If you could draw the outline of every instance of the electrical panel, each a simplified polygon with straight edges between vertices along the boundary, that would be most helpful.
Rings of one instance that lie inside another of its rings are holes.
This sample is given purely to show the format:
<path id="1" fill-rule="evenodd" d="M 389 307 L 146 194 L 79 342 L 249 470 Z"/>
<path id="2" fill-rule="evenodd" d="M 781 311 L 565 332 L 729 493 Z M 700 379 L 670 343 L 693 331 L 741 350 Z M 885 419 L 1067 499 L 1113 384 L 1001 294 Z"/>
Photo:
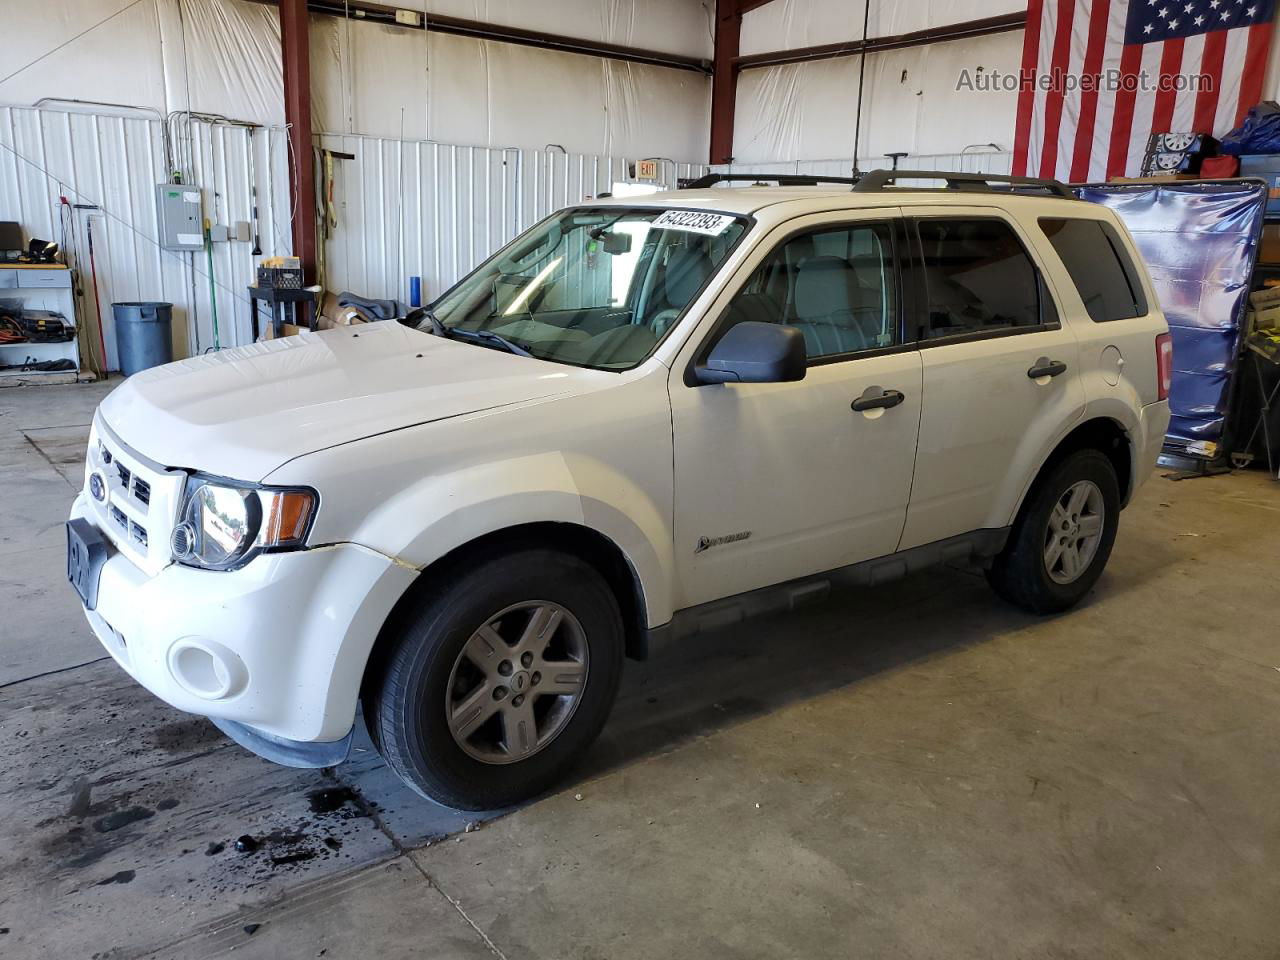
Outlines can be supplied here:
<path id="1" fill-rule="evenodd" d="M 204 244 L 201 199 L 201 191 L 199 187 L 187 184 L 162 183 L 156 186 L 160 246 L 172 250 L 201 250 Z"/>

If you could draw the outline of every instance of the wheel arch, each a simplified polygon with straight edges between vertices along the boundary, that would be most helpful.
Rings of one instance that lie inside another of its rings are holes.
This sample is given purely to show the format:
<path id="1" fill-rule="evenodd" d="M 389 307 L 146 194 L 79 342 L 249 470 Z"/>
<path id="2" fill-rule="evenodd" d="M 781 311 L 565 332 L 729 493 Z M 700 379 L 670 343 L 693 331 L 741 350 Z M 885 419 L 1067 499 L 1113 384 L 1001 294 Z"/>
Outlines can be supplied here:
<path id="1" fill-rule="evenodd" d="M 402 620 L 424 594 L 432 590 L 442 571 L 454 571 L 476 565 L 497 554 L 525 548 L 553 549 L 575 556 L 599 571 L 613 591 L 623 619 L 626 656 L 640 660 L 647 658 L 648 627 L 644 587 L 640 577 L 623 550 L 609 537 L 587 526 L 566 521 L 536 521 L 487 532 L 455 547 L 422 568 L 389 613 L 373 643 L 363 671 L 362 688 L 390 648 Z"/>
<path id="2" fill-rule="evenodd" d="M 1064 436 L 1043 460 L 1030 483 L 1026 486 L 1014 515 L 1016 520 L 1039 481 L 1067 456 L 1084 449 L 1098 450 L 1106 456 L 1115 470 L 1121 495 L 1121 507 L 1127 506 L 1133 488 L 1135 451 L 1131 434 L 1118 420 L 1108 416 L 1097 416 L 1086 420 L 1076 426 Z"/>

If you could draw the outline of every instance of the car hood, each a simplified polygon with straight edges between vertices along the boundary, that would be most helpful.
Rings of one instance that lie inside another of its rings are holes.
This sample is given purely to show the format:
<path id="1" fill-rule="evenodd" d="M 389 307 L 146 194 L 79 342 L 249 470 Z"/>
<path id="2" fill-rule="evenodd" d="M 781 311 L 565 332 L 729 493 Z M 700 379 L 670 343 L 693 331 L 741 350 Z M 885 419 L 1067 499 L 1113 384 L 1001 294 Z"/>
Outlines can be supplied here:
<path id="1" fill-rule="evenodd" d="M 108 428 L 133 449 L 163 466 L 195 469 L 254 482 L 295 457 L 385 432 L 480 411 L 576 392 L 605 374 L 510 354 L 464 342 L 445 340 L 389 320 L 276 339 L 167 364 L 133 375 L 103 401 L 100 412 Z"/>

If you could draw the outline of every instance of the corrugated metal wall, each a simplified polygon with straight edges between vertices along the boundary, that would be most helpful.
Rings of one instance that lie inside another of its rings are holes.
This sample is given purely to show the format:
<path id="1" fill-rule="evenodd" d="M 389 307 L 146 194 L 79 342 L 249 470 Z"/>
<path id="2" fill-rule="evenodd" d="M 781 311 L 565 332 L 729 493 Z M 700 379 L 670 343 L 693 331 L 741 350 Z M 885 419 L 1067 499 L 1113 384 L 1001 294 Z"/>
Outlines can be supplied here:
<path id="1" fill-rule="evenodd" d="M 170 164 L 202 192 L 205 215 L 219 225 L 252 220 L 255 191 L 263 255 L 290 254 L 291 213 L 287 178 L 291 162 L 285 130 L 178 119 L 167 122 L 136 111 L 127 115 L 0 107 L 0 220 L 18 220 L 28 235 L 62 242 L 81 278 L 80 321 L 90 332 L 81 348 L 87 366 L 96 366 L 94 284 L 87 242 L 92 231 L 98 300 L 103 306 L 108 368 L 117 369 L 110 303 L 142 300 L 165 301 L 174 304 L 176 352 L 180 356 L 212 349 L 214 306 L 217 311 L 219 346 L 233 346 L 251 341 L 251 303 L 245 291 L 256 271 L 252 241 L 213 243 L 212 273 L 205 252 L 166 251 L 159 247 L 155 191 Z M 333 223 L 325 248 L 326 288 L 372 297 L 408 299 L 408 277 L 422 276 L 424 299 L 433 298 L 510 238 L 554 210 L 609 190 L 614 181 L 628 180 L 628 158 L 480 147 L 350 136 L 322 136 L 317 145 L 355 157 L 332 161 Z M 660 162 L 665 183 L 706 172 L 705 166 Z M 62 209 L 59 197 L 96 209 Z M 330 186 L 324 163 L 318 168 L 322 186 Z"/>
<path id="2" fill-rule="evenodd" d="M 329 134 L 318 139 L 322 148 L 355 156 L 354 160 L 335 159 L 332 164 L 332 200 L 337 225 L 326 245 L 326 287 L 333 291 L 350 290 L 366 296 L 407 300 L 410 275 L 422 277 L 424 302 L 435 297 L 509 239 L 557 209 L 587 200 L 611 189 L 613 182 L 629 180 L 629 158 L 528 150 L 474 147 Z M 658 167 L 667 187 L 675 188 L 676 179 L 704 174 L 706 166 L 662 161 Z"/>
<path id="3" fill-rule="evenodd" d="M 142 114 L 118 115 L 8 107 L 0 109 L 0 219 L 19 221 L 28 235 L 61 242 L 80 280 L 78 307 L 82 329 L 94 326 L 95 300 L 102 305 L 108 368 L 117 368 L 110 303 L 142 300 L 171 302 L 175 307 L 175 349 L 179 356 L 209 349 L 213 343 L 213 312 L 217 308 L 220 345 L 233 345 L 250 341 L 250 305 L 245 289 L 253 275 L 252 242 L 213 244 L 212 274 L 207 254 L 163 250 L 158 243 L 155 185 L 167 179 L 162 120 Z M 173 124 L 172 164 L 183 171 L 185 180 L 202 188 L 205 213 L 217 224 L 252 220 L 252 186 L 257 185 L 262 248 L 288 251 L 289 235 L 286 137 L 283 130 L 196 122 Z M 96 333 L 82 337 L 82 356 L 88 366 L 96 366 Z M 61 205 L 60 196 L 79 208 Z"/>

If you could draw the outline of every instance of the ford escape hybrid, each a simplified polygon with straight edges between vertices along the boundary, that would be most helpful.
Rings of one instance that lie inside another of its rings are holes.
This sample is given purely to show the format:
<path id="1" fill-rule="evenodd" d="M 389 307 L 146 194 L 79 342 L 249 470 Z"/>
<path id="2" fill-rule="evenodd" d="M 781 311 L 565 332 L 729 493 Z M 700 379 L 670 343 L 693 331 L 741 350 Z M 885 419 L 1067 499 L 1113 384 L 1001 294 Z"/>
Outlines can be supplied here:
<path id="1" fill-rule="evenodd" d="M 85 482 L 68 523 L 68 571 L 96 634 L 125 671 L 176 708 L 208 717 L 242 745 L 285 764 L 323 766 L 345 757 L 358 708 L 386 762 L 417 792 L 461 808 L 511 804 L 553 786 L 603 727 L 627 656 L 644 656 L 654 637 L 679 637 L 759 611 L 786 609 L 834 584 L 874 583 L 940 560 L 963 558 L 982 566 L 998 595 L 1033 612 L 1064 611 L 1094 586 L 1111 552 L 1122 508 L 1153 467 L 1168 423 L 1169 337 L 1148 278 L 1127 231 L 1110 210 L 1075 200 L 1058 183 L 937 173 L 913 190 L 901 170 L 843 184 L 715 187 L 596 202 L 559 211 L 512 241 L 425 310 L 395 321 L 304 334 L 172 363 L 131 377 L 100 405 L 89 444 Z"/>

